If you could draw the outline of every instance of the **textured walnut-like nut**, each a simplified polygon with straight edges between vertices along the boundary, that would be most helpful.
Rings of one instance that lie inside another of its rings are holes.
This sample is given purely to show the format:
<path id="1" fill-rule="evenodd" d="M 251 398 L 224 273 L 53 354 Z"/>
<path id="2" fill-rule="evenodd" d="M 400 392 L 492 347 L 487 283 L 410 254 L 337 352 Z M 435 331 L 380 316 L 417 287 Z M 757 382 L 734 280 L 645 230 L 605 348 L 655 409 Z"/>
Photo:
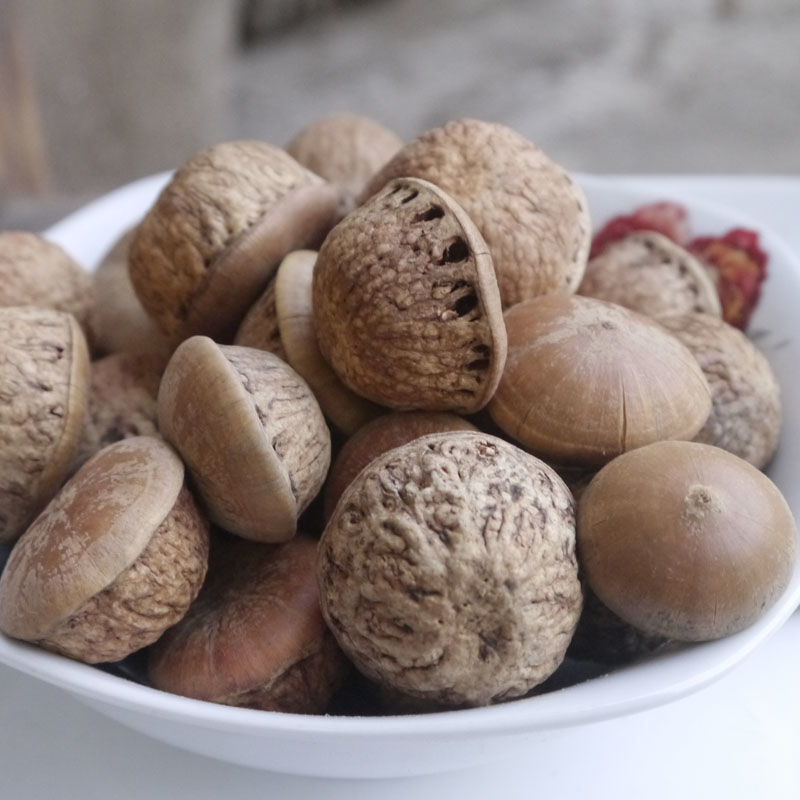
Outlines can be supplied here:
<path id="1" fill-rule="evenodd" d="M 167 358 L 172 349 L 161 331 L 144 309 L 135 292 L 129 275 L 128 264 L 129 249 L 135 229 L 128 229 L 112 246 L 101 260 L 92 276 L 96 301 L 91 310 L 90 323 L 94 338 L 95 353 L 103 355 L 119 352 L 152 353 Z"/>
<path id="2" fill-rule="evenodd" d="M 434 183 L 460 203 L 480 231 L 489 246 L 497 276 L 504 308 L 527 298 L 550 292 L 573 292 L 581 281 L 590 247 L 591 225 L 584 193 L 571 176 L 530 141 L 503 125 L 470 119 L 460 119 L 431 130 L 404 146 L 372 180 L 363 194 L 362 199 L 377 191 L 390 179 L 402 176 L 418 177 Z"/>
<path id="3" fill-rule="evenodd" d="M 76 318 L 89 342 L 94 342 L 90 319 L 95 301 L 91 276 L 63 248 L 35 233 L 18 231 L 0 232 L 0 306 L 34 306 L 54 309 L 70 313 Z"/>
<path id="4" fill-rule="evenodd" d="M 89 379 L 89 355 L 85 338 L 75 318 L 67 312 L 31 307 L 0 308 L 0 543 L 15 540 L 56 492 L 68 473 L 86 417 Z"/>
<path id="5" fill-rule="evenodd" d="M 350 214 L 330 232 L 318 254 L 313 280 L 314 323 L 321 352 L 345 385 L 374 402 L 398 410 L 418 409 L 472 413 L 485 405 L 493 393 L 505 362 L 506 340 L 496 279 L 486 244 L 461 207 L 440 189 L 424 181 L 407 178 L 391 181 L 380 192 Z"/>
<path id="6" fill-rule="evenodd" d="M 698 313 L 663 318 L 658 321 L 686 346 L 697 360 L 711 388 L 712 408 L 708 419 L 694 440 L 718 446 L 748 461 L 758 468 L 764 468 L 777 450 L 782 422 L 782 408 L 780 386 L 767 358 L 744 333 L 721 319 Z"/>
<path id="7" fill-rule="evenodd" d="M 87 418 L 80 437 L 71 470 L 75 470 L 95 453 L 112 443 L 124 438 L 143 435 L 158 435 L 157 412 L 157 397 L 160 380 L 165 364 L 164 359 L 159 355 L 148 353 L 120 352 L 113 353 L 91 363 Z"/>
<path id="8" fill-rule="evenodd" d="M 662 439 L 692 439 L 702 427 L 711 409 L 711 392 L 699 365 L 688 349 L 653 319 L 615 304 L 576 295 L 547 295 L 531 299 L 505 311 L 509 348 L 506 369 L 488 409 L 495 422 L 507 435 L 531 451 L 560 465 L 599 467 L 620 453 Z"/>
<path id="9" fill-rule="evenodd" d="M 130 248 L 129 271 L 138 298 L 173 344 L 198 333 L 222 340 L 232 337 L 244 314 L 264 289 L 284 254 L 294 249 L 317 246 L 336 219 L 339 191 L 305 168 L 280 149 L 259 141 L 224 142 L 192 156 L 174 175 L 137 228 Z"/>
<path id="10" fill-rule="evenodd" d="M 208 551 L 208 525 L 185 486 L 183 464 L 170 446 L 154 437 L 137 437 L 114 443 L 94 456 L 64 486 L 15 545 L 0 581 L 0 627 L 5 633 L 89 663 L 118 660 L 151 643 L 186 613 L 206 574 Z"/>
<path id="11" fill-rule="evenodd" d="M 356 204 L 356 199 L 376 172 L 402 147 L 404 141 L 392 131 L 371 118 L 351 113 L 334 113 L 313 121 L 299 132 L 286 146 L 286 150 L 301 164 L 342 189 L 341 214 L 348 213 Z"/>
<path id="12" fill-rule="evenodd" d="M 321 538 L 319 564 L 320 596 L 324 615 L 346 654 L 366 676 L 410 695 L 449 705 L 483 705 L 521 696 L 549 676 L 561 662 L 580 614 L 582 598 L 575 552 L 574 501 L 560 478 L 544 463 L 507 442 L 484 434 L 466 431 L 429 435 L 387 452 L 369 464 L 346 489 Z"/>
<path id="13" fill-rule="evenodd" d="M 330 464 L 330 434 L 321 411 L 309 387 L 292 368 L 272 353 L 233 345 L 218 345 L 208 337 L 196 336 L 184 341 L 175 351 L 164 372 L 158 393 L 158 418 L 161 434 L 177 448 L 186 462 L 213 521 L 229 532 L 257 541 L 276 542 L 287 540 L 295 534 L 298 516 L 319 492 Z"/>
<path id="14" fill-rule="evenodd" d="M 148 673 L 155 688 L 203 700 L 237 706 L 294 713 L 322 713 L 351 668 L 321 616 L 315 572 L 317 541 L 300 533 L 289 542 L 274 546 L 229 537 L 213 541 L 208 575 L 202 589 L 186 616 L 156 643 L 149 654 Z"/>
<path id="15" fill-rule="evenodd" d="M 721 317 L 722 309 L 715 283 L 701 262 L 685 249 L 662 234 L 650 231 L 640 231 L 608 244 L 602 253 L 588 262 L 578 293 L 616 303 L 649 316 L 658 317 L 666 315 L 700 312 Z"/>

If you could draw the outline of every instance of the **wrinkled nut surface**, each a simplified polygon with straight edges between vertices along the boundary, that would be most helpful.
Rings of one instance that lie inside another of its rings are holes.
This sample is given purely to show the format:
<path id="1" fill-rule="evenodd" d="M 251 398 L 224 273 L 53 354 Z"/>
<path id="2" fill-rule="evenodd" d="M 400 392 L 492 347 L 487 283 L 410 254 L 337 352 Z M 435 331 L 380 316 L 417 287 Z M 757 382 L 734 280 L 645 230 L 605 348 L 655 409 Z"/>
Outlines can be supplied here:
<path id="1" fill-rule="evenodd" d="M 10 542 L 16 539 L 56 492 L 68 473 L 86 417 L 89 380 L 89 355 L 85 338 L 75 318 L 67 312 L 31 307 L 0 308 L 0 542 Z"/>
<path id="2" fill-rule="evenodd" d="M 410 175 L 430 181 L 452 196 L 465 210 L 486 240 L 494 263 L 504 308 L 530 297 L 546 293 L 575 291 L 583 275 L 590 246 L 591 226 L 586 198 L 581 188 L 564 169 L 550 159 L 541 149 L 515 131 L 500 124 L 471 119 L 459 119 L 430 130 L 404 146 L 371 181 L 361 199 L 379 190 L 390 179 Z"/>
<path id="3" fill-rule="evenodd" d="M 484 406 L 493 393 L 505 362 L 506 336 L 492 261 L 483 238 L 458 204 L 441 190 L 425 181 L 403 178 L 389 182 L 379 193 L 346 217 L 329 234 L 319 252 L 313 278 L 314 323 L 321 352 L 345 385 L 374 402 L 400 411 L 418 409 L 470 413 Z"/>
<path id="4" fill-rule="evenodd" d="M 507 310 L 505 317 L 509 340 L 509 351 L 505 371 L 488 409 L 493 419 L 509 436 L 538 455 L 559 464 L 590 467 L 599 466 L 623 452 L 660 439 L 692 439 L 702 427 L 711 409 L 711 391 L 697 362 L 687 348 L 655 321 L 626 308 L 597 299 L 573 295 L 548 295 L 529 300 Z"/>
<path id="5" fill-rule="evenodd" d="M 100 356 L 118 352 L 154 353 L 168 359 L 171 348 L 164 335 L 143 307 L 134 290 L 128 270 L 128 254 L 135 229 L 128 229 L 112 246 L 101 260 L 92 275 L 95 300 L 90 316 L 90 323 L 94 338 L 95 352 Z"/>
<path id="6" fill-rule="evenodd" d="M 588 262 L 578 293 L 616 303 L 649 316 L 660 317 L 665 315 L 699 312 L 721 317 L 722 309 L 715 283 L 701 262 L 685 249 L 665 236 L 651 231 L 640 231 L 608 244 L 602 253 Z"/>
<path id="7" fill-rule="evenodd" d="M 690 350 L 700 365 L 711 389 L 713 409 L 695 440 L 721 447 L 748 461 L 758 468 L 764 468 L 777 450 L 782 423 L 782 403 L 779 383 L 767 358 L 743 332 L 720 319 L 703 314 L 687 314 L 658 320 Z"/>
<path id="8" fill-rule="evenodd" d="M 201 592 L 185 617 L 165 634 L 150 651 L 147 669 L 153 686 L 177 694 L 230 705 L 293 713 L 321 713 L 351 668 L 321 617 L 316 580 L 316 541 L 300 533 L 288 543 L 273 546 L 237 539 L 213 542 L 208 576 Z"/>
<path id="9" fill-rule="evenodd" d="M 157 410 L 157 394 L 165 362 L 161 356 L 150 353 L 119 352 L 110 354 L 91 363 L 87 415 L 72 463 L 71 472 L 76 469 L 89 458 L 107 445 L 124 438 L 143 435 L 158 435 Z"/>
<path id="10" fill-rule="evenodd" d="M 156 640 L 165 630 L 183 616 L 199 590 L 207 569 L 208 525 L 185 486 L 183 464 L 170 446 L 150 436 L 118 441 L 97 454 L 69 480 L 15 545 L 0 581 L 0 628 L 7 634 L 89 663 L 118 660 Z"/>
<path id="11" fill-rule="evenodd" d="M 22 231 L 0 232 L 0 306 L 34 306 L 53 309 L 71 313 L 79 323 L 88 341 L 93 342 L 93 334 L 90 320 L 95 300 L 91 276 L 60 246 L 35 233 Z"/>
<path id="12" fill-rule="evenodd" d="M 353 113 L 333 113 L 312 122 L 302 129 L 286 146 L 286 151 L 305 167 L 342 189 L 341 214 L 348 213 L 356 204 L 356 199 L 376 172 L 403 146 L 403 140 L 391 130 L 374 119 Z"/>
<path id="13" fill-rule="evenodd" d="M 174 345 L 193 334 L 203 334 L 222 341 L 231 338 L 245 313 L 264 289 L 284 254 L 294 249 L 317 246 L 336 219 L 339 191 L 297 163 L 284 151 L 266 143 L 254 141 L 224 142 L 194 155 L 174 175 L 137 228 L 130 249 L 130 276 L 140 301 Z"/>
<path id="14" fill-rule="evenodd" d="M 208 337 L 196 336 L 184 341 L 175 351 L 163 374 L 158 396 L 158 417 L 160 433 L 177 448 L 185 461 L 213 521 L 226 530 L 249 539 L 270 542 L 284 541 L 295 535 L 298 516 L 319 492 L 329 467 L 331 447 L 330 434 L 321 411 L 309 387 L 292 368 L 272 353 L 233 345 L 218 345 Z"/>
<path id="15" fill-rule="evenodd" d="M 623 454 L 600 470 L 583 494 L 578 505 L 578 548 L 582 571 L 590 588 L 611 611 L 643 632 L 681 641 L 703 641 L 730 635 L 751 625 L 780 597 L 791 579 L 797 552 L 797 533 L 791 510 L 779 490 L 766 475 L 747 462 L 719 448 L 696 442 L 660 441 Z"/>
<path id="16" fill-rule="evenodd" d="M 319 561 L 320 597 L 324 616 L 346 654 L 367 677 L 410 695 L 453 706 L 490 704 L 521 696 L 549 676 L 561 662 L 580 614 L 582 600 L 577 571 L 573 501 L 562 481 L 547 465 L 503 440 L 475 432 L 453 432 L 421 437 L 372 461 L 346 489 L 321 538 Z"/>

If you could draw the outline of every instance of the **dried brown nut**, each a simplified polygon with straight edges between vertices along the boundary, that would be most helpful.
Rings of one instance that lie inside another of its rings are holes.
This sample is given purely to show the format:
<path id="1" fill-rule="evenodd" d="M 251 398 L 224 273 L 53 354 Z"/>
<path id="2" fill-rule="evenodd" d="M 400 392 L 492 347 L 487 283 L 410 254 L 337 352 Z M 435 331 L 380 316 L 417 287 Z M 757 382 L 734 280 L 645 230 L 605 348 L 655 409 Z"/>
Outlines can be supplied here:
<path id="1" fill-rule="evenodd" d="M 649 316 L 658 317 L 669 314 L 700 312 L 721 317 L 722 311 L 718 293 L 714 282 L 701 262 L 685 249 L 662 234 L 650 231 L 639 231 L 611 243 L 600 254 L 588 262 L 578 293 L 616 303 Z"/>
<path id="2" fill-rule="evenodd" d="M 263 291 L 283 256 L 295 248 L 316 247 L 335 221 L 339 191 L 297 163 L 281 149 L 259 141 L 237 141 L 218 144 L 193 156 L 176 172 L 138 227 L 130 248 L 130 276 L 139 299 L 170 341 L 176 343 L 193 334 L 204 334 L 223 341 L 232 336 L 247 310 Z"/>
<path id="3" fill-rule="evenodd" d="M 73 314 L 80 325 L 89 342 L 93 342 L 93 334 L 89 323 L 94 301 L 92 278 L 62 247 L 34 233 L 18 231 L 0 232 L 0 306 L 34 306 L 59 310 Z"/>
<path id="4" fill-rule="evenodd" d="M 274 276 L 268 283 L 264 291 L 247 312 L 240 323 L 233 340 L 233 344 L 241 346 L 256 348 L 272 353 L 287 362 L 287 356 L 281 339 L 276 306 L 275 280 Z M 283 260 L 292 256 L 291 252 Z"/>
<path id="5" fill-rule="evenodd" d="M 282 359 L 264 351 L 232 345 L 218 345 L 208 337 L 196 336 L 184 341 L 175 351 L 164 372 L 158 393 L 158 418 L 160 431 L 180 452 L 207 507 L 211 519 L 226 530 L 249 539 L 270 542 L 284 541 L 295 535 L 298 516 L 319 492 L 330 464 L 330 434 L 319 407 L 307 384 Z"/>
<path id="6" fill-rule="evenodd" d="M 581 611 L 581 592 L 574 549 L 574 510 L 572 496 L 552 469 L 513 445 L 482 433 L 464 431 L 428 435 L 385 453 L 365 467 L 345 491 L 321 538 L 319 564 L 320 598 L 324 615 L 346 654 L 367 677 L 412 696 L 453 706 L 490 704 L 523 695 L 551 674 L 562 660 Z"/>
<path id="7" fill-rule="evenodd" d="M 89 355 L 85 338 L 75 318 L 67 312 L 31 307 L 0 308 L 0 543 L 15 540 L 56 492 L 66 477 L 86 418 L 89 380 Z"/>
<path id="8" fill-rule="evenodd" d="M 550 292 L 573 292 L 581 281 L 591 242 L 591 227 L 585 195 L 569 174 L 526 138 L 503 125 L 471 119 L 460 119 L 431 130 L 404 146 L 370 182 L 361 198 L 376 192 L 391 178 L 406 176 L 418 177 L 434 183 L 460 203 L 487 241 L 494 263 L 504 308 L 527 298 Z"/>
<path id="9" fill-rule="evenodd" d="M 150 353 L 119 352 L 113 353 L 91 363 L 87 419 L 82 431 L 71 469 L 75 470 L 89 458 L 107 445 L 124 438 L 142 435 L 158 435 L 157 412 L 157 397 L 160 380 L 165 364 L 161 356 Z"/>
<path id="10" fill-rule="evenodd" d="M 578 505 L 578 546 L 581 566 L 588 584 L 602 602 L 625 621 L 643 631 L 680 641 L 700 641 L 722 637 L 740 631 L 753 623 L 780 597 L 792 576 L 797 548 L 795 523 L 787 503 L 775 485 L 753 465 L 717 447 L 695 442 L 662 441 L 625 453 L 601 469 L 585 491 Z"/>
<path id="11" fill-rule="evenodd" d="M 314 323 L 321 352 L 345 385 L 373 402 L 398 410 L 420 409 L 472 413 L 485 405 L 493 393 L 505 362 L 506 340 L 496 278 L 484 240 L 460 206 L 440 189 L 424 181 L 404 177 L 390 182 L 375 196 L 347 216 L 330 232 L 319 252 L 313 278 Z"/>
<path id="12" fill-rule="evenodd" d="M 95 350 L 102 355 L 118 352 L 130 352 L 153 353 L 167 358 L 172 349 L 161 331 L 142 306 L 133 288 L 128 269 L 128 253 L 134 230 L 130 229 L 119 238 L 102 259 L 92 276 L 96 301 L 92 308 L 90 322 L 94 337 Z"/>
<path id="13" fill-rule="evenodd" d="M 476 426 L 458 415 L 442 412 L 411 411 L 386 413 L 367 423 L 352 435 L 343 445 L 332 465 L 323 492 L 325 520 L 329 519 L 342 493 L 361 470 L 373 459 L 389 450 L 425 435 L 449 431 L 466 430 L 477 431 Z"/>
<path id="14" fill-rule="evenodd" d="M 351 668 L 321 617 L 315 571 L 317 542 L 301 533 L 289 542 L 274 546 L 232 538 L 213 540 L 208 578 L 187 615 L 154 645 L 149 655 L 148 672 L 153 685 L 159 689 L 203 700 L 237 706 L 294 713 L 322 713 Z"/>
<path id="15" fill-rule="evenodd" d="M 0 581 L 0 627 L 5 633 L 89 663 L 119 660 L 156 640 L 170 626 L 181 618 L 198 592 L 206 572 L 208 552 L 208 526 L 185 485 L 183 464 L 170 446 L 155 437 L 137 437 L 112 444 L 94 456 L 65 485 L 15 545 Z"/>
<path id="16" fill-rule="evenodd" d="M 309 385 L 316 397 L 324 414 L 339 431 L 347 435 L 351 434 L 368 421 L 386 411 L 348 389 L 340 380 L 320 352 L 314 325 L 312 302 L 312 282 L 317 252 L 304 250 L 291 253 L 282 262 L 275 277 L 276 312 L 281 339 L 286 353 L 286 360 Z"/>
<path id="17" fill-rule="evenodd" d="M 559 464 L 590 467 L 601 465 L 620 453 L 660 439 L 692 439 L 703 425 L 711 409 L 711 391 L 692 353 L 655 321 L 631 310 L 597 299 L 571 295 L 546 295 L 521 303 L 505 312 L 509 351 L 505 372 L 488 409 L 494 420 L 508 435 L 533 452 Z"/>
<path id="18" fill-rule="evenodd" d="M 689 349 L 698 361 L 711 389 L 712 397 L 712 410 L 706 422 L 694 440 L 718 446 L 735 454 L 760 468 L 765 467 L 777 449 L 782 422 L 782 408 L 780 386 L 767 358 L 743 332 L 718 318 L 702 314 L 687 314 L 658 320 Z"/>
<path id="19" fill-rule="evenodd" d="M 375 120 L 361 115 L 346 112 L 331 114 L 313 121 L 299 132 L 286 147 L 287 152 L 301 164 L 342 189 L 341 215 L 350 211 L 356 204 L 356 199 L 376 172 L 402 147 L 404 141 L 392 131 Z"/>

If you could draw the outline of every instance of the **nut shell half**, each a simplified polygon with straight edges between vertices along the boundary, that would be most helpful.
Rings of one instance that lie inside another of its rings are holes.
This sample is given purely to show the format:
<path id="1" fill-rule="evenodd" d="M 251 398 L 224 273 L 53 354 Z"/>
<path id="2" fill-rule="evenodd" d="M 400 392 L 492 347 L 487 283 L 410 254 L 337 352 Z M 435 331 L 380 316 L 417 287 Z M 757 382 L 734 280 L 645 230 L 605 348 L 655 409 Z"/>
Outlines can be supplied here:
<path id="1" fill-rule="evenodd" d="M 484 406 L 493 393 L 505 362 L 506 338 L 494 269 L 484 240 L 458 203 L 431 183 L 404 177 L 390 182 L 377 194 L 342 220 L 329 234 L 319 252 L 313 278 L 314 323 L 321 352 L 343 382 L 353 390 L 376 403 L 398 410 L 426 410 L 471 413 Z"/>

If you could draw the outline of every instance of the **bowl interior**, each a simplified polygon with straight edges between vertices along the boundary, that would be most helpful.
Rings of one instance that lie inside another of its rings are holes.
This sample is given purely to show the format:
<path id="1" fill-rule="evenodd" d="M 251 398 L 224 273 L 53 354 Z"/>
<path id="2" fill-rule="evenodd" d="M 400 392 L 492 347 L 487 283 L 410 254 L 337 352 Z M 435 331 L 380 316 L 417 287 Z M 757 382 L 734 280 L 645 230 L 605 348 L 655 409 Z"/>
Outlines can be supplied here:
<path id="1" fill-rule="evenodd" d="M 719 677 L 780 628 L 800 602 L 800 565 L 784 595 L 758 622 L 743 632 L 718 641 L 689 646 L 547 693 L 493 707 L 431 714 L 388 717 L 306 716 L 232 708 L 165 694 L 131 680 L 48 653 L 0 635 L 0 661 L 70 691 L 104 711 L 126 711 L 227 734 L 245 735 L 274 734 L 296 737 L 313 737 L 317 745 L 354 739 L 422 736 L 421 743 L 439 734 L 464 737 L 562 728 L 635 712 L 681 697 Z M 631 189 L 612 179 L 579 174 L 578 179 L 587 193 L 595 228 L 615 214 L 628 212 L 640 203 L 671 198 L 686 203 L 695 234 L 719 234 L 739 225 L 759 230 L 763 246 L 770 255 L 770 272 L 761 303 L 751 323 L 751 332 L 771 362 L 782 385 L 785 421 L 780 448 L 768 472 L 786 496 L 796 518 L 800 509 L 800 488 L 792 471 L 800 459 L 800 378 L 794 368 L 800 359 L 794 311 L 800 299 L 800 261 L 765 226 L 719 207 L 687 198 L 663 195 L 656 180 L 650 187 Z M 92 269 L 120 234 L 139 220 L 168 178 L 163 174 L 138 180 L 93 202 L 46 231 L 48 237 L 64 246 L 79 262 Z"/>

